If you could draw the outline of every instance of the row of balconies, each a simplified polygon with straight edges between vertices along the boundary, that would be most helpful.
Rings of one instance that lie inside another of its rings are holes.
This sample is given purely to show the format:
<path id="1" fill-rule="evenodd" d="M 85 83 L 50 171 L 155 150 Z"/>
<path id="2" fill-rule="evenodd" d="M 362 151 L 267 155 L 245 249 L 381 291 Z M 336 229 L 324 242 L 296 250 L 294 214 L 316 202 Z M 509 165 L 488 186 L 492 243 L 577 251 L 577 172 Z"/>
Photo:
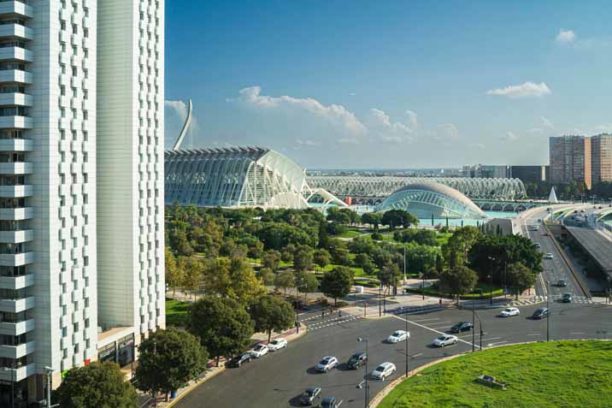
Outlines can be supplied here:
<path id="1" fill-rule="evenodd" d="M 0 152 L 24 152 L 33 150 L 33 144 L 32 140 L 26 139 L 0 139 Z"/>
<path id="2" fill-rule="evenodd" d="M 9 322 L 0 322 L 0 335 L 18 336 L 24 334 L 33 330 L 35 326 L 35 322 L 33 318 L 15 323 Z"/>
<path id="3" fill-rule="evenodd" d="M 0 38 L 11 38 L 27 40 L 33 40 L 33 32 L 31 28 L 24 26 L 20 24 L 12 23 L 14 24 L 4 24 L 0 25 Z"/>
<path id="4" fill-rule="evenodd" d="M 32 174 L 33 168 L 32 163 L 28 162 L 9 162 L 7 163 L 0 163 L 0 174 L 9 175 L 15 175 Z"/>
<path id="5" fill-rule="evenodd" d="M 16 17 L 23 17 L 32 18 L 34 13 L 32 7 L 20 1 L 2 1 L 0 4 L 0 16 L 5 17 L 15 16 Z"/>
<path id="6" fill-rule="evenodd" d="M 33 51 L 17 46 L 12 46 L 10 47 L 6 47 L 0 48 L 0 61 L 12 61 L 33 62 Z"/>
<path id="7" fill-rule="evenodd" d="M 14 198 L 29 197 L 33 195 L 33 185 L 4 185 L 0 186 L 0 197 L 7 198 Z"/>
<path id="8" fill-rule="evenodd" d="M 34 253 L 30 251 L 30 252 L 19 253 L 15 254 L 0 254 L 0 266 L 21 266 L 33 263 L 35 258 L 34 257 Z"/>
<path id="9" fill-rule="evenodd" d="M 4 82 L 24 84 L 32 84 L 32 74 L 26 71 L 15 69 L 10 69 L 8 70 L 0 70 L 0 82 Z"/>
<path id="10" fill-rule="evenodd" d="M 0 276 L 0 289 L 8 289 L 17 290 L 32 286 L 34 283 L 34 274 L 26 274 L 28 275 L 16 276 Z"/>
<path id="11" fill-rule="evenodd" d="M 35 350 L 35 341 L 30 341 L 16 346 L 4 345 L 0 345 L 0 358 L 5 358 L 16 359 L 24 357 L 29 354 L 33 353 Z"/>
<path id="12" fill-rule="evenodd" d="M 0 231 L 0 243 L 18 243 L 29 242 L 33 240 L 34 234 L 33 230 L 20 230 L 16 231 Z"/>
<path id="13" fill-rule="evenodd" d="M 33 99 L 31 95 L 23 93 L 13 92 L 7 93 L 0 93 L 0 106 L 25 106 L 29 107 L 32 106 Z"/>
<path id="14" fill-rule="evenodd" d="M 0 128 L 11 129 L 31 129 L 33 126 L 33 122 L 32 118 L 24 116 L 5 116 L 0 118 Z"/>
<path id="15" fill-rule="evenodd" d="M 5 382 L 9 382 L 16 381 L 18 382 L 23 380 L 30 376 L 37 374 L 36 365 L 37 364 L 31 363 L 15 369 L 0 370 L 0 380 Z M 0 5 L 2 4 L 0 1 Z"/>
<path id="16" fill-rule="evenodd" d="M 26 311 L 32 309 L 35 305 L 35 298 L 32 296 L 18 299 L 0 299 L 0 312 L 18 313 Z"/>
<path id="17" fill-rule="evenodd" d="M 29 207 L 25 207 L 21 208 L 0 208 L 0 220 L 24 220 L 33 218 L 34 212 L 33 208 Z"/>

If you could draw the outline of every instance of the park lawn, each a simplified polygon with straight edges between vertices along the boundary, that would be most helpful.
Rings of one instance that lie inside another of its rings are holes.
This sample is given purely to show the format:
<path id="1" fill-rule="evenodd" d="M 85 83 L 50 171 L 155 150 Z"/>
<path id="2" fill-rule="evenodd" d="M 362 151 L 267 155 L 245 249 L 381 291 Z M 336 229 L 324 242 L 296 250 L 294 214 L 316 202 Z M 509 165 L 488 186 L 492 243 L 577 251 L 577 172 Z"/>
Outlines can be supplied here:
<path id="1" fill-rule="evenodd" d="M 612 341 L 556 341 L 547 343 L 535 343 L 496 348 L 482 352 L 472 353 L 430 367 L 401 383 L 381 402 L 379 408 L 420 407 L 506 407 L 510 408 L 527 407 L 609 407 L 612 400 L 612 383 L 609 376 L 612 371 Z M 476 383 L 474 379 L 483 374 L 487 374 L 508 385 L 506 390 L 495 389 Z"/>
<path id="2" fill-rule="evenodd" d="M 337 235 L 334 235 L 334 237 L 349 238 L 353 238 L 358 236 L 363 235 L 363 232 L 359 230 L 353 229 L 347 229 L 341 233 Z"/>
<path id="3" fill-rule="evenodd" d="M 184 327 L 187 324 L 188 310 L 189 312 L 190 302 L 186 302 L 180 301 L 173 299 L 166 299 L 166 322 L 168 326 Z"/>

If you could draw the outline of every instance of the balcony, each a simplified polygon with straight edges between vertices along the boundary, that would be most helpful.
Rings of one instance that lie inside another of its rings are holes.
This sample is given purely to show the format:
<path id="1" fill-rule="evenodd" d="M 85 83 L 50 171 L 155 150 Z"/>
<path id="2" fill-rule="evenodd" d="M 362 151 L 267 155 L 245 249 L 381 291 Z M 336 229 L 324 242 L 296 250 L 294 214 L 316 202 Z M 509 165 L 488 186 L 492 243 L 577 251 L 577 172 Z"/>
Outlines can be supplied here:
<path id="1" fill-rule="evenodd" d="M 33 62 L 33 53 L 29 50 L 19 47 L 14 46 L 10 47 L 0 48 L 0 61 L 12 61 Z"/>
<path id="2" fill-rule="evenodd" d="M 32 73 L 21 70 L 2 70 L 0 73 L 0 82 L 4 82 L 26 84 L 32 84 Z"/>
<path id="3" fill-rule="evenodd" d="M 0 93 L 0 106 L 32 106 L 32 101 L 33 99 L 31 95 L 20 93 Z"/>
<path id="4" fill-rule="evenodd" d="M 32 363 L 18 368 L 5 371 L 0 369 L 0 380 L 7 382 L 17 381 L 21 381 L 32 375 L 36 374 L 36 364 Z"/>
<path id="5" fill-rule="evenodd" d="M 33 230 L 21 230 L 19 231 L 0 231 L 0 243 L 20 243 L 32 241 L 34 235 Z"/>
<path id="6" fill-rule="evenodd" d="M 26 343 L 15 346 L 4 345 L 0 345 L 0 358 L 7 358 L 16 359 L 21 358 L 25 356 L 34 352 L 35 350 L 35 341 L 31 341 Z"/>
<path id="7" fill-rule="evenodd" d="M 6 299 L 0 299 L 0 312 L 4 312 L 17 313 L 26 311 L 33 308 L 35 304 L 35 297 L 26 297 L 28 298 L 14 299 L 16 300 Z"/>
<path id="8" fill-rule="evenodd" d="M 33 18 L 33 9 L 31 6 L 27 5 L 20 1 L 2 1 L 0 4 L 0 16 L 5 17 L 24 17 Z"/>
<path id="9" fill-rule="evenodd" d="M 0 128 L 11 129 L 31 129 L 33 125 L 33 121 L 30 117 L 20 116 L 7 116 L 5 117 L 0 117 Z"/>
<path id="10" fill-rule="evenodd" d="M 0 162 L 0 174 L 9 175 L 16 175 L 31 174 L 33 167 L 32 163 L 28 162 Z"/>
<path id="11" fill-rule="evenodd" d="M 0 197 L 7 198 L 16 198 L 27 197 L 32 196 L 33 192 L 33 187 L 30 185 L 18 185 L 12 186 L 0 186 Z"/>
<path id="12" fill-rule="evenodd" d="M 35 321 L 32 319 L 16 323 L 6 322 L 0 322 L 0 335 L 16 336 L 21 335 L 34 330 L 35 326 Z"/>
<path id="13" fill-rule="evenodd" d="M 11 38 L 27 40 L 33 40 L 33 32 L 31 28 L 24 26 L 20 24 L 2 24 L 0 27 L 0 37 L 7 38 Z"/>
<path id="14" fill-rule="evenodd" d="M 0 289 L 9 289 L 16 290 L 25 288 L 34 285 L 34 274 L 27 274 L 29 275 L 17 276 L 13 277 L 5 276 L 0 276 Z"/>
<path id="15" fill-rule="evenodd" d="M 34 212 L 32 207 L 27 207 L 23 208 L 0 208 L 0 220 L 22 220 L 34 218 L 33 217 Z"/>
<path id="16" fill-rule="evenodd" d="M 21 266 L 33 263 L 34 261 L 34 252 L 26 252 L 25 253 L 15 254 L 0 254 L 0 266 Z"/>

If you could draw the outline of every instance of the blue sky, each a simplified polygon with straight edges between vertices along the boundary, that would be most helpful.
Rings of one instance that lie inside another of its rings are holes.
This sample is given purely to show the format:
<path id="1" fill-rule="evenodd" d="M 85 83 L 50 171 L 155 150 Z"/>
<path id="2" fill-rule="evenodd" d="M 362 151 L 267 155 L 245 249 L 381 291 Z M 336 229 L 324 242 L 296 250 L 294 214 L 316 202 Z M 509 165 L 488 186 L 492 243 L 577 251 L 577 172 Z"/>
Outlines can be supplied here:
<path id="1" fill-rule="evenodd" d="M 183 147 L 258 145 L 274 148 L 307 167 L 379 167 L 398 168 L 456 166 L 473 163 L 500 164 L 543 164 L 548 162 L 548 136 L 562 134 L 594 134 L 612 130 L 611 104 L 612 86 L 612 8 L 606 1 L 363 1 L 359 0 L 207 1 L 172 0 L 166 2 L 166 136 L 168 146 L 176 133 L 185 108 L 181 102 L 190 98 L 194 101 L 195 124 Z"/>

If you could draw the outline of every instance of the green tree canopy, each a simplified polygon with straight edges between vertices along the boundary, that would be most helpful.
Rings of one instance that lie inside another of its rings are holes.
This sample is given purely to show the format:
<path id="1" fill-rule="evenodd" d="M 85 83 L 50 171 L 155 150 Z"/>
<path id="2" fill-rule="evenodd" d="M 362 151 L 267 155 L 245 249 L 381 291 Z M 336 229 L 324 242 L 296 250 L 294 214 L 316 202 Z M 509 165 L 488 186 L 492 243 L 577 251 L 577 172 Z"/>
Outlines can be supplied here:
<path id="1" fill-rule="evenodd" d="M 268 343 L 270 340 L 272 331 L 280 332 L 293 326 L 296 319 L 295 313 L 292 306 L 282 298 L 271 295 L 265 295 L 259 297 L 252 302 L 249 308 L 249 312 L 255 328 L 256 332 L 264 332 L 268 334 Z"/>
<path id="2" fill-rule="evenodd" d="M 155 394 L 159 392 L 165 394 L 182 387 L 195 378 L 206 369 L 208 356 L 197 338 L 191 334 L 181 330 L 170 329 L 166 330 L 160 330 L 151 334 L 139 347 L 140 354 L 135 375 L 137 386 L 141 390 Z"/>
<path id="3" fill-rule="evenodd" d="M 58 402 L 62 408 L 128 408 L 137 407 L 137 393 L 131 384 L 125 380 L 124 375 L 117 364 L 108 362 L 94 362 L 87 366 L 80 367 L 69 370 L 56 392 Z"/>
<path id="4" fill-rule="evenodd" d="M 361 215 L 361 221 L 363 224 L 367 224 L 372 226 L 376 232 L 377 230 L 378 232 L 379 225 L 381 224 L 382 220 L 382 215 L 381 213 L 373 212 L 368 212 Z"/>
<path id="5" fill-rule="evenodd" d="M 353 282 L 353 274 L 350 268 L 343 266 L 339 266 L 330 271 L 325 273 L 320 283 L 320 291 L 327 296 L 334 298 L 334 304 L 336 304 L 338 298 L 346 297 L 350 292 Z"/>
<path id="6" fill-rule="evenodd" d="M 314 292 L 318 289 L 319 285 L 319 281 L 313 273 L 303 271 L 301 272 L 297 272 L 295 276 L 296 286 L 297 290 L 301 293 L 307 294 Z"/>
<path id="7" fill-rule="evenodd" d="M 286 293 L 288 289 L 296 287 L 295 279 L 295 275 L 291 270 L 286 270 L 278 273 L 274 281 L 274 285 L 278 290 L 282 290 Z"/>
<path id="8" fill-rule="evenodd" d="M 253 324 L 249 315 L 242 304 L 234 299 L 208 296 L 193 303 L 188 324 L 189 331 L 200 339 L 202 345 L 218 363 L 221 356 L 230 356 L 241 352 L 249 345 L 251 336 L 253 332 Z"/>
<path id="9" fill-rule="evenodd" d="M 418 225 L 419 220 L 415 216 L 408 212 L 404 210 L 398 209 L 393 209 L 385 212 L 382 216 L 381 223 L 384 225 L 388 226 L 392 229 L 402 226 L 402 227 L 407 228 L 413 225 Z"/>
<path id="10" fill-rule="evenodd" d="M 314 254 L 313 259 L 314 263 L 323 268 L 331 262 L 331 256 L 329 252 L 325 249 L 320 248 L 322 249 L 317 249 Z"/>
<path id="11" fill-rule="evenodd" d="M 304 271 L 312 269 L 313 259 L 313 251 L 310 247 L 302 245 L 303 246 L 299 246 L 294 254 L 294 269 L 298 271 Z"/>
<path id="12" fill-rule="evenodd" d="M 478 279 L 477 273 L 465 266 L 457 266 L 453 269 L 445 269 L 440 275 L 439 285 L 441 290 L 451 295 L 459 297 L 459 296 L 473 291 Z"/>
<path id="13" fill-rule="evenodd" d="M 378 273 L 378 278 L 382 286 L 387 289 L 393 288 L 395 292 L 401 277 L 401 273 L 399 267 L 395 264 L 391 263 L 384 266 Z"/>
<path id="14" fill-rule="evenodd" d="M 271 271 L 275 272 L 278 270 L 281 258 L 280 252 L 276 250 L 269 250 L 264 252 L 262 261 L 263 267 L 269 268 Z"/>
<path id="15" fill-rule="evenodd" d="M 518 299 L 518 295 L 524 291 L 530 288 L 535 284 L 536 278 L 536 274 L 531 270 L 527 267 L 519 262 L 511 264 L 507 268 L 507 285 L 514 290 L 513 291 Z"/>

